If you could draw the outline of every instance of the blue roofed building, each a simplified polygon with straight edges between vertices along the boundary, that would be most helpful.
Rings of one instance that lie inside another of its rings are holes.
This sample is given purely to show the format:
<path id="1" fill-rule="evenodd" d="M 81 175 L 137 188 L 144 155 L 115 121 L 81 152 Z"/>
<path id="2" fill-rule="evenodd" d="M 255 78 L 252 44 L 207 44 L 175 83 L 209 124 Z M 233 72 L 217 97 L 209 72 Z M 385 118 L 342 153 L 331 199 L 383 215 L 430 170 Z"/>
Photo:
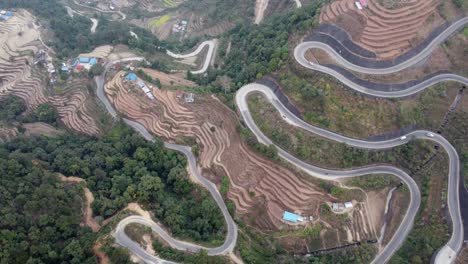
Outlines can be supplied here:
<path id="1" fill-rule="evenodd" d="M 82 57 L 84 58 L 79 58 L 79 62 L 82 63 L 89 63 L 90 59 L 86 57 Z"/>
<path id="2" fill-rule="evenodd" d="M 126 80 L 136 81 L 137 80 L 137 76 L 133 73 L 128 73 L 125 77 Z"/>
<path id="3" fill-rule="evenodd" d="M 301 216 L 285 211 L 283 215 L 283 220 L 294 223 L 301 222 L 305 219 Z"/>
<path id="4" fill-rule="evenodd" d="M 90 65 L 95 65 L 97 63 L 97 59 L 95 58 L 91 58 L 89 62 Z"/>

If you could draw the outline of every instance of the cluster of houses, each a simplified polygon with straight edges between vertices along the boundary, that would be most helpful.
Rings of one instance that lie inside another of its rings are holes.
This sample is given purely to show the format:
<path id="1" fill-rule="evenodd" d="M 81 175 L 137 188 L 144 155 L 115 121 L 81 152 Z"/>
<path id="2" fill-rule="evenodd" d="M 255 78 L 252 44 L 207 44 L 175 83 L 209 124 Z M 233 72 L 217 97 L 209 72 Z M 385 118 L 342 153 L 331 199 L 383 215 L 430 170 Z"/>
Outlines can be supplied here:
<path id="1" fill-rule="evenodd" d="M 6 21 L 12 17 L 13 17 L 13 13 L 12 11 L 0 10 L 0 21 Z"/>
<path id="2" fill-rule="evenodd" d="M 368 6 L 367 1 L 368 0 L 357 0 L 359 1 L 355 1 L 355 4 L 358 9 L 361 10 L 364 8 L 366 8 Z"/>
<path id="3" fill-rule="evenodd" d="M 139 78 L 133 73 L 129 73 L 125 76 L 125 80 L 133 82 L 136 82 L 137 85 L 144 93 L 149 99 L 154 100 L 155 98 L 151 91 L 146 85 L 143 81 L 137 79 Z"/>
<path id="4" fill-rule="evenodd" d="M 173 25 L 172 31 L 176 33 L 181 33 L 186 32 L 187 28 L 188 22 L 187 20 L 182 20 L 178 23 Z"/>
<path id="5" fill-rule="evenodd" d="M 82 57 L 78 58 L 70 65 L 77 70 L 84 70 L 82 69 L 90 70 L 92 66 L 98 63 L 98 60 L 95 58 Z"/>

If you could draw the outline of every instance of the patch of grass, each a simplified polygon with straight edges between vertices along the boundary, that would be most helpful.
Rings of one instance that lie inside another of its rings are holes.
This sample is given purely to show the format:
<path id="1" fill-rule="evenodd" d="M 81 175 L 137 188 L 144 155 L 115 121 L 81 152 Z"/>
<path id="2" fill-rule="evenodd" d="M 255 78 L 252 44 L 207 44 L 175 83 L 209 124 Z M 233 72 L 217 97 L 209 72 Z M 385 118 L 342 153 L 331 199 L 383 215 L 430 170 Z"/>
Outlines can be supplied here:
<path id="1" fill-rule="evenodd" d="M 222 176 L 221 183 L 221 188 L 220 190 L 221 194 L 226 195 L 227 195 L 227 194 L 229 190 L 229 184 L 230 186 L 229 178 L 226 176 Z"/>
<path id="2" fill-rule="evenodd" d="M 161 0 L 161 1 L 164 5 L 166 7 L 170 7 L 168 8 L 175 7 L 177 6 L 177 3 L 175 1 L 171 0 Z"/>
<path id="3" fill-rule="evenodd" d="M 165 16 L 160 17 L 149 22 L 149 28 L 154 27 L 158 28 L 165 24 L 165 23 L 171 19 L 172 18 L 168 15 L 163 15 Z"/>
<path id="4" fill-rule="evenodd" d="M 466 37 L 468 37 L 468 27 L 465 27 L 463 31 L 463 35 Z"/>
<path id="5" fill-rule="evenodd" d="M 399 181 L 395 176 L 385 174 L 381 174 L 379 175 L 368 175 L 364 176 L 356 177 L 346 182 L 346 185 L 352 186 L 359 187 L 365 190 L 381 190 L 382 188 L 389 187 L 393 187 L 397 185 Z"/>

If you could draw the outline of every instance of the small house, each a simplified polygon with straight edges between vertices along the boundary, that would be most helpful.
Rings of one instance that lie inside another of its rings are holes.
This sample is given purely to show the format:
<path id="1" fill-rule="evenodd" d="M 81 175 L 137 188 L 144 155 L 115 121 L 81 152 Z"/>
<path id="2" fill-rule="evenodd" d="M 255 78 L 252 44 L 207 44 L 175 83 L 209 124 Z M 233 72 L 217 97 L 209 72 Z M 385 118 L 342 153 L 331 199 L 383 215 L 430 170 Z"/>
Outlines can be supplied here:
<path id="1" fill-rule="evenodd" d="M 97 63 L 97 59 L 95 58 L 91 58 L 89 62 L 90 65 L 95 65 Z"/>
<path id="2" fill-rule="evenodd" d="M 296 214 L 285 211 L 283 215 L 283 220 L 294 223 L 301 222 L 305 219 L 301 216 L 297 215 Z"/>
<path id="3" fill-rule="evenodd" d="M 348 209 L 353 208 L 353 206 L 352 202 L 345 202 L 344 205 L 345 208 Z"/>
<path id="4" fill-rule="evenodd" d="M 358 10 L 362 10 L 363 9 L 361 5 L 357 0 L 355 3 L 355 4 Z"/>
<path id="5" fill-rule="evenodd" d="M 89 63 L 90 62 L 90 58 L 84 57 L 80 58 L 79 57 L 79 62 L 82 63 Z"/>
<path id="6" fill-rule="evenodd" d="M 367 7 L 368 5 L 367 0 L 359 0 L 360 5 L 363 7 Z"/>
<path id="7" fill-rule="evenodd" d="M 126 75 L 125 78 L 126 80 L 135 81 L 137 80 L 137 76 L 133 73 L 130 73 Z"/>
<path id="8" fill-rule="evenodd" d="M 188 93 L 190 94 L 185 94 L 185 98 L 184 98 L 186 103 L 193 103 L 194 101 L 194 94 L 192 93 Z"/>

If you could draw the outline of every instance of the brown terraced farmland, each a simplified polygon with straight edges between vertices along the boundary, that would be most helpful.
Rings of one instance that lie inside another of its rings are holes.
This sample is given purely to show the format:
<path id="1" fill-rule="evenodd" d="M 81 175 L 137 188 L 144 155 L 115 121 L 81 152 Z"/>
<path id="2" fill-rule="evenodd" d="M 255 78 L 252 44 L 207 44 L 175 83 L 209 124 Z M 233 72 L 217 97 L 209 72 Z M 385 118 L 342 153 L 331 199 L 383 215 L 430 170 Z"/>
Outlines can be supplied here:
<path id="1" fill-rule="evenodd" d="M 198 156 L 199 164 L 205 175 L 215 182 L 220 182 L 220 178 L 225 175 L 230 179 L 228 198 L 235 203 L 237 212 L 244 217 L 247 223 L 263 230 L 277 230 L 286 227 L 281 217 L 285 210 L 317 216 L 326 201 L 336 201 L 336 198 L 326 193 L 317 183 L 295 172 L 252 151 L 242 139 L 239 133 L 239 124 L 237 115 L 212 96 L 195 95 L 195 103 L 186 103 L 180 93 L 166 90 L 152 89 L 156 100 L 151 100 L 132 82 L 123 80 L 123 72 L 119 72 L 105 84 L 105 92 L 118 111 L 125 116 L 142 124 L 152 133 L 167 140 L 177 142 L 183 138 L 194 138 L 200 149 Z M 336 245 L 349 243 L 349 239 L 371 239 L 376 237 L 374 225 L 366 216 L 368 209 L 363 206 L 358 206 L 350 217 L 356 222 L 343 229 L 337 222 L 327 221 L 325 217 L 315 220 L 322 223 L 327 230 L 328 238 L 332 237 L 330 244 Z M 329 219 L 335 218 L 329 215 Z"/>
<path id="2" fill-rule="evenodd" d="M 56 94 L 52 91 L 47 91 L 46 87 L 47 83 L 46 79 L 47 75 L 46 69 L 35 64 L 35 59 L 40 51 L 47 51 L 47 49 L 40 41 L 40 32 L 35 19 L 31 14 L 23 10 L 14 11 L 14 16 L 10 19 L 6 21 L 0 21 L 0 97 L 10 95 L 15 95 L 21 98 L 27 106 L 28 111 L 33 111 L 39 104 L 50 103 L 56 107 L 61 121 L 69 128 L 73 130 L 84 134 L 95 135 L 99 133 L 101 129 L 91 114 L 96 112 L 96 105 L 91 97 L 83 80 L 69 80 L 62 85 L 64 88 L 63 92 Z M 109 49 L 108 45 L 96 50 L 100 54 L 109 54 Z M 57 86 L 49 88 L 49 90 L 58 89 Z"/>
<path id="3" fill-rule="evenodd" d="M 442 17 L 438 9 L 441 0 L 419 0 L 405 1 L 398 5 L 398 8 L 390 9 L 385 8 L 376 0 L 368 0 L 368 6 L 359 11 L 355 4 L 355 0 L 338 0 L 324 7 L 320 15 L 320 23 L 334 23 L 345 29 L 359 45 L 367 49 L 375 52 L 379 58 L 383 59 L 395 57 L 403 53 L 412 47 L 418 44 L 435 28 L 440 25 L 445 21 Z"/>

